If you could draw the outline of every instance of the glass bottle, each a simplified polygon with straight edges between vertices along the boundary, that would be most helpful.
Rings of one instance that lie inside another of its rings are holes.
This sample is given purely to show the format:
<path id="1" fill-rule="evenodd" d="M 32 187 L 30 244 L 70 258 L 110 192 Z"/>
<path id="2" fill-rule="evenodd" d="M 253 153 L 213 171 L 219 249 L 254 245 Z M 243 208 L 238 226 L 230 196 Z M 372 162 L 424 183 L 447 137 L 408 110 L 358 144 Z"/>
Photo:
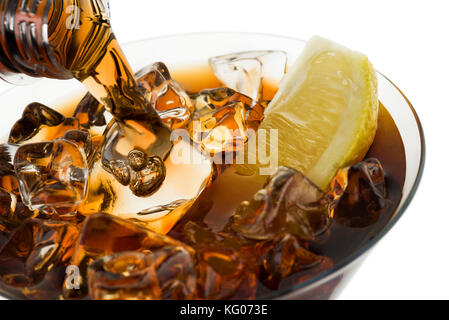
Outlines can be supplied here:
<path id="1" fill-rule="evenodd" d="M 74 77 L 80 66 L 87 67 L 89 58 L 93 56 L 98 44 L 93 47 L 92 38 L 109 38 L 113 36 L 110 26 L 108 1 L 100 0 L 0 0 L 0 78 L 14 84 L 26 83 L 30 78 L 43 77 L 58 79 L 68 79 Z"/>

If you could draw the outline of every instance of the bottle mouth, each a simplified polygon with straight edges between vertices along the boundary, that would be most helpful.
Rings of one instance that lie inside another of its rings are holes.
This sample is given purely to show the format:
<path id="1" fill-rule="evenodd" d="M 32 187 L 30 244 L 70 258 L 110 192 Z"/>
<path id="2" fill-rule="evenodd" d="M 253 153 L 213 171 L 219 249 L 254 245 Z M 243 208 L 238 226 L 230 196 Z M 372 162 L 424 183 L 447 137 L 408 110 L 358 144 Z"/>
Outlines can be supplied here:
<path id="1" fill-rule="evenodd" d="M 59 64 L 57 60 L 53 57 L 53 49 L 49 43 L 49 16 L 52 15 L 52 19 L 57 18 L 61 15 L 64 9 L 66 1 L 42 0 L 21 1 L 9 0 L 5 0 L 1 2 L 0 13 L 0 18 L 3 23 L 0 26 L 0 40 L 1 38 L 0 56 L 4 59 L 0 59 L 0 66 L 1 78 L 12 83 L 29 83 L 31 77 L 45 77 L 59 79 L 67 79 L 72 78 L 71 73 Z"/>

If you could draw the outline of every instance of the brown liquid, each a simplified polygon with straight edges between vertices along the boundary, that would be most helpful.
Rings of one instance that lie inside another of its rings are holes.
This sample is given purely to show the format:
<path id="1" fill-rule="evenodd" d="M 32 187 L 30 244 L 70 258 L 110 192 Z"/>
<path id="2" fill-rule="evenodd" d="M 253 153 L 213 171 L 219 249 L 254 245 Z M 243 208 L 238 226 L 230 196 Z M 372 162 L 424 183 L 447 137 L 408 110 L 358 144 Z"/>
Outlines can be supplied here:
<path id="1" fill-rule="evenodd" d="M 114 116 L 121 117 L 135 113 L 141 113 L 150 111 L 142 96 L 137 90 L 137 84 L 130 67 L 114 35 L 105 9 L 100 1 L 87 0 L 67 1 L 63 2 L 65 7 L 72 3 L 80 9 L 76 11 L 79 15 L 73 20 L 78 24 L 68 29 L 66 25 L 73 12 L 60 7 L 59 3 L 53 3 L 51 12 L 49 16 L 49 42 L 54 48 L 54 55 L 60 64 L 70 71 L 72 75 L 86 86 L 91 94 L 97 98 Z"/>

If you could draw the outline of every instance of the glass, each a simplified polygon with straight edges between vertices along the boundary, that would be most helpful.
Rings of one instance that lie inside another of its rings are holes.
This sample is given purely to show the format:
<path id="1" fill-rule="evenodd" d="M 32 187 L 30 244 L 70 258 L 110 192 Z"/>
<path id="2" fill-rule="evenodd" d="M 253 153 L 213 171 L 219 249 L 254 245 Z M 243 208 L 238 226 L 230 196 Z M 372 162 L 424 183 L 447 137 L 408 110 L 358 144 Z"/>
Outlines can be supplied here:
<path id="1" fill-rule="evenodd" d="M 379 90 L 379 99 L 391 114 L 399 130 L 405 147 L 406 163 L 406 175 L 400 204 L 388 224 L 373 238 L 361 244 L 358 250 L 338 263 L 331 269 L 318 275 L 313 278 L 296 286 L 270 294 L 267 298 L 286 299 L 318 299 L 336 298 L 350 278 L 376 243 L 390 230 L 403 214 L 410 203 L 418 187 L 424 167 L 425 151 L 424 137 L 421 125 L 415 111 L 410 103 L 396 85 L 383 75 L 378 72 Z M 171 71 L 184 66 L 192 67 L 205 65 L 209 57 L 235 52 L 255 50 L 282 50 L 287 52 L 289 62 L 292 63 L 300 53 L 305 42 L 290 38 L 262 34 L 228 33 L 200 33 L 194 34 L 167 36 L 130 43 L 122 47 L 134 71 L 146 66 L 152 62 L 163 61 Z M 31 86 L 14 88 L 0 96 L 0 102 L 4 107 L 3 117 L 0 117 L 1 135 L 6 138 L 12 125 L 21 115 L 25 106 L 29 103 L 37 100 L 42 103 L 58 109 L 62 106 L 79 99 L 85 94 L 85 90 L 81 84 L 75 80 L 58 81 L 58 80 L 43 79 Z"/>

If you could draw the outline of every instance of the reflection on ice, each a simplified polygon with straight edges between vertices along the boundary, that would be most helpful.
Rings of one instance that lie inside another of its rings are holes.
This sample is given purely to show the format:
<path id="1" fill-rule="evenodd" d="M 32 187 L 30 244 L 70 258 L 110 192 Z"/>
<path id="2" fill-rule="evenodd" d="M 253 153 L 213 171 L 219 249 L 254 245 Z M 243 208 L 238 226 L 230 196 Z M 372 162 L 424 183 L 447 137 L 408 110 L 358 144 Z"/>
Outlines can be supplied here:
<path id="1" fill-rule="evenodd" d="M 286 72 L 287 56 L 284 51 L 275 51 L 267 50 L 265 51 L 252 51 L 236 53 L 213 57 L 209 59 L 209 63 L 218 79 L 226 86 L 248 96 L 256 101 L 264 99 L 263 88 L 263 83 L 264 79 L 268 79 L 274 83 L 278 83 Z"/>

